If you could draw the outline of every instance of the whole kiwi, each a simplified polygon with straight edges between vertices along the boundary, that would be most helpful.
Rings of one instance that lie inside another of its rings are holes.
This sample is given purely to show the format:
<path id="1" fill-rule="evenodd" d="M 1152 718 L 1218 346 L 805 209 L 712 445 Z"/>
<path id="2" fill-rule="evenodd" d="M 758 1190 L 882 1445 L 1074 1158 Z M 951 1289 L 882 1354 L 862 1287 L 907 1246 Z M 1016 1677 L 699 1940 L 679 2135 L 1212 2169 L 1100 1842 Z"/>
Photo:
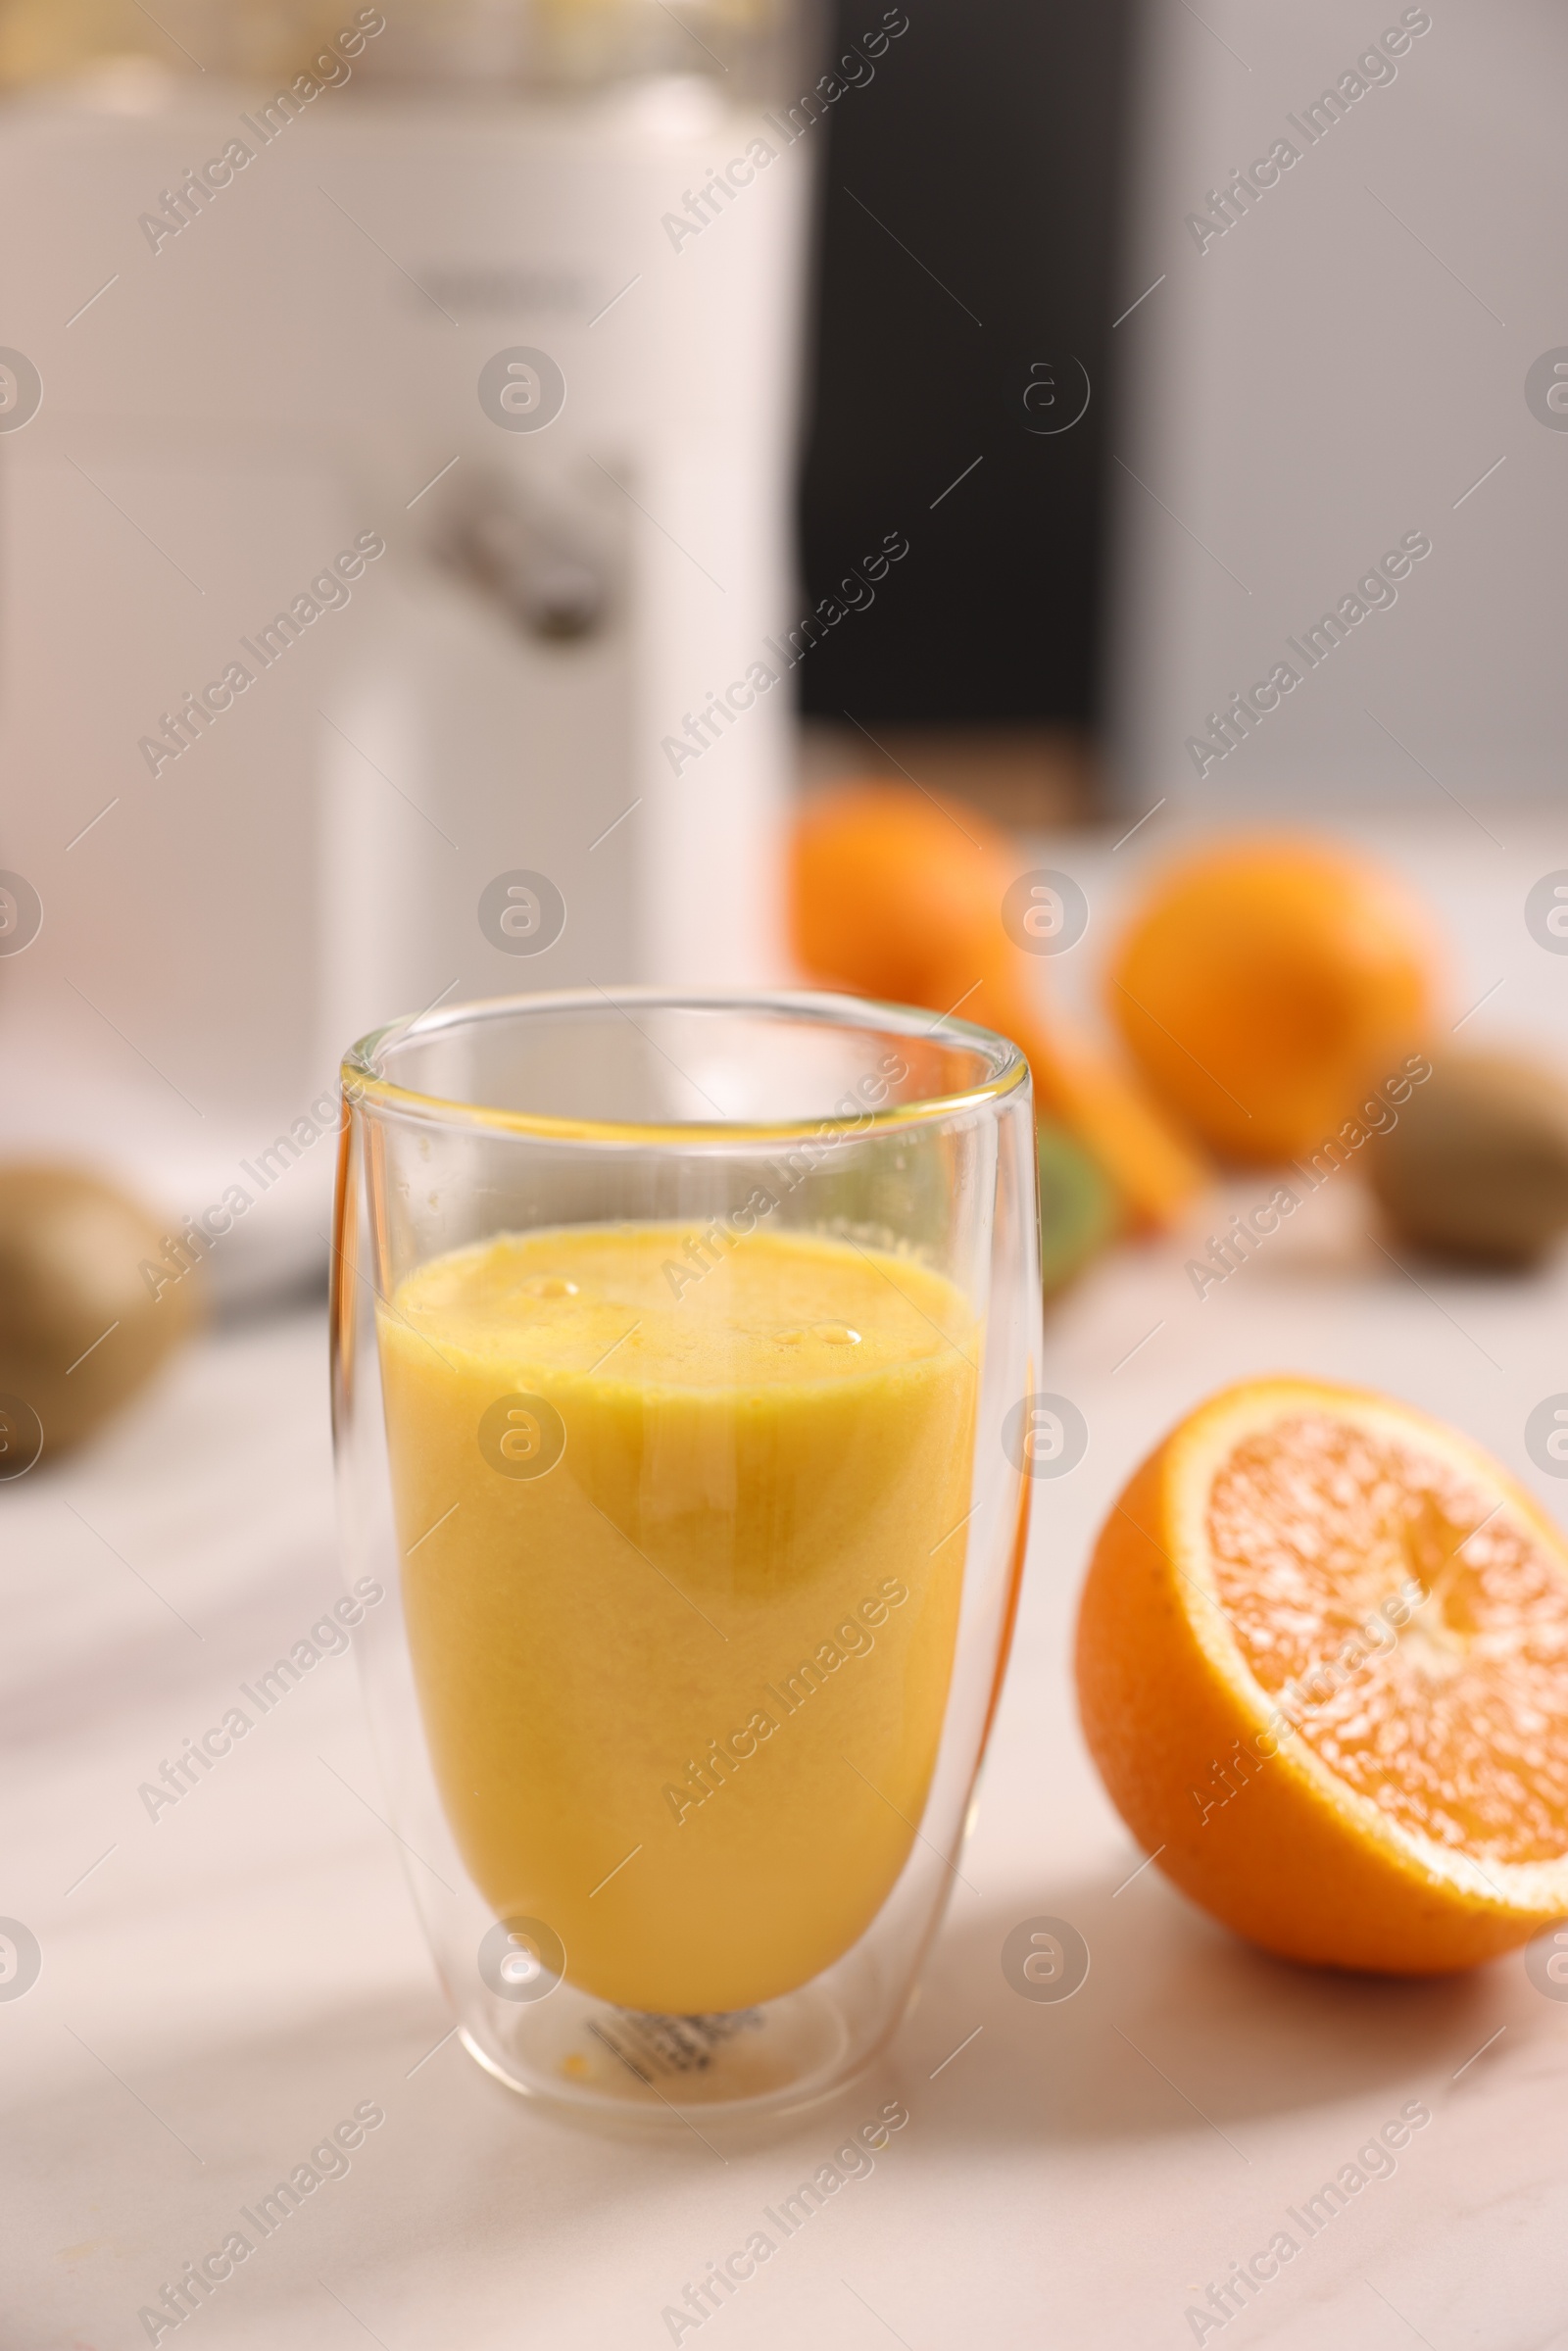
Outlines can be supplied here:
<path id="1" fill-rule="evenodd" d="M 0 1477 L 18 1475 L 39 1457 L 57 1457 L 80 1444 L 139 1389 L 203 1317 L 200 1268 L 154 1286 L 141 1269 L 145 1260 L 167 1275 L 163 1231 L 143 1207 L 108 1182 L 76 1166 L 37 1162 L 0 1164 Z"/>
<path id="2" fill-rule="evenodd" d="M 1433 1074 L 1400 1108 L 1397 1126 L 1372 1139 L 1365 1159 L 1373 1189 L 1396 1231 L 1429 1254 L 1474 1265 L 1520 1269 L 1539 1263 L 1568 1227 L 1568 1087 L 1555 1069 L 1522 1053 L 1475 1049 L 1433 1055 Z"/>

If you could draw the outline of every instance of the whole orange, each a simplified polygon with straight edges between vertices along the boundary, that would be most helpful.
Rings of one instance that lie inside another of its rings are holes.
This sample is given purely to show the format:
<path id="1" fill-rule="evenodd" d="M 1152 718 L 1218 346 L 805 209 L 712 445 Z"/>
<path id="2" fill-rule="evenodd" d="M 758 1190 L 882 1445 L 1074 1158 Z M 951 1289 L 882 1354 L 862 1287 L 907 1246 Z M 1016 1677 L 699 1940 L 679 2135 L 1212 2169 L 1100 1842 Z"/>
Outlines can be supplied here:
<path id="1" fill-rule="evenodd" d="M 1084 1591 L 1077 1637 L 1077 1684 L 1085 1737 L 1113 1802 L 1162 1873 L 1236 1932 L 1288 1958 L 1398 1974 L 1462 1969 L 1515 1947 L 1568 1913 L 1568 1545 L 1537 1502 L 1473 1442 L 1396 1399 L 1302 1379 L 1267 1378 L 1235 1385 L 1189 1413 L 1134 1475 L 1102 1528 Z"/>
<path id="2" fill-rule="evenodd" d="M 1431 921 L 1401 885 L 1353 852 L 1318 842 L 1276 838 L 1238 843 L 1193 856 L 1159 879 L 1118 945 L 1108 974 L 1109 1010 L 1153 1091 L 1217 1151 L 1234 1160 L 1267 1164 L 1315 1151 L 1429 1034 L 1437 987 L 1438 950 Z"/>
<path id="3" fill-rule="evenodd" d="M 936 977 L 958 968 L 974 979 L 1004 943 L 999 907 L 1020 862 L 1007 838 L 969 808 L 951 811 L 915 788 L 872 781 L 848 786 L 807 807 L 796 827 L 791 873 L 794 940 L 801 960 L 814 975 L 889 1001 L 926 1004 Z"/>

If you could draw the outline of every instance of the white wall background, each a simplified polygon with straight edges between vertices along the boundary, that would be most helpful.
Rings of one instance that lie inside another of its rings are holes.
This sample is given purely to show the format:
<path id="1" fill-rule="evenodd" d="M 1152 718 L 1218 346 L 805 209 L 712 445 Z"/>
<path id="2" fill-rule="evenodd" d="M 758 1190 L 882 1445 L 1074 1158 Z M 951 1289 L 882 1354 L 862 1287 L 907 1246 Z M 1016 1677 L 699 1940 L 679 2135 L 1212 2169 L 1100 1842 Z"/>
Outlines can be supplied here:
<path id="1" fill-rule="evenodd" d="M 1560 789 L 1568 691 L 1562 649 L 1568 579 L 1568 433 L 1545 429 L 1525 405 L 1525 372 L 1540 354 L 1568 342 L 1568 277 L 1562 251 L 1568 162 L 1560 125 L 1568 78 L 1568 18 L 1544 0 L 1431 0 L 1431 27 L 1314 147 L 1287 124 L 1403 17 L 1400 0 L 1317 0 L 1310 11 L 1268 0 L 1163 0 L 1149 12 L 1138 187 L 1123 268 L 1125 304 L 1164 277 L 1115 331 L 1133 342 L 1131 381 L 1116 441 L 1124 573 L 1119 657 L 1120 792 L 1141 809 L 1162 795 L 1220 813 L 1401 802 L 1435 809 Z M 1286 641 L 1339 602 L 1380 555 L 1413 529 L 1430 534 L 1434 553 L 1255 732 L 1200 782 L 1183 742 L 1227 696 L 1268 675 Z M 1282 136 L 1305 152 L 1238 223 L 1201 251 L 1183 218 Z"/>

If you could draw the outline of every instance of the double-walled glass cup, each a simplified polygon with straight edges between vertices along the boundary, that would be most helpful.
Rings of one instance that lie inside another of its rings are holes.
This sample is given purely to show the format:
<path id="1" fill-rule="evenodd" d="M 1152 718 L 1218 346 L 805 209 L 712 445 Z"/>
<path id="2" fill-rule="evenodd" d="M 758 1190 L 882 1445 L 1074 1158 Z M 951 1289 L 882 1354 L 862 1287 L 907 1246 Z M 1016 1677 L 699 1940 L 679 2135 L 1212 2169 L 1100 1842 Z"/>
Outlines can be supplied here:
<path id="1" fill-rule="evenodd" d="M 414 1893 L 469 2051 L 501 2081 L 580 2117 L 665 2128 L 682 2113 L 790 2111 L 838 2090 L 888 2039 L 945 1907 L 1003 1671 L 1025 1543 L 1029 1481 L 1008 1434 L 1029 1392 L 1039 1314 L 1034 1130 L 1027 1068 L 1010 1043 L 959 1021 L 824 994 L 715 998 L 636 990 L 514 998 L 442 1010 L 372 1033 L 349 1053 L 334 1265 L 334 1404 L 348 1580 L 369 1603 L 361 1639 L 373 1730 Z"/>

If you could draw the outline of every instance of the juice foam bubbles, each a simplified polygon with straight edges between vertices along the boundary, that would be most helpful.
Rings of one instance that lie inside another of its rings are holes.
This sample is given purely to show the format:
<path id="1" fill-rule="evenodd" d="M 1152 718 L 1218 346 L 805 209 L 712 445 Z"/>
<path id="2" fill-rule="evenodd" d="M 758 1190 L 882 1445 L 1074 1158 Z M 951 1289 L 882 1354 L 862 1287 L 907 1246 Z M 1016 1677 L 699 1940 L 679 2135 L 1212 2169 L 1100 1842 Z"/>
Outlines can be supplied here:
<path id="1" fill-rule="evenodd" d="M 562 1938 L 568 1981 L 616 2005 L 676 2015 L 734 2010 L 783 1995 L 840 1958 L 869 1925 L 905 1866 L 924 1805 L 946 1710 L 963 1574 L 981 1332 L 955 1285 L 909 1259 L 837 1240 L 760 1229 L 701 1271 L 690 1226 L 620 1223 L 507 1235 L 428 1262 L 402 1282 L 377 1324 L 414 1674 L 441 1798 L 465 1865 L 498 1917 L 540 1919 Z"/>

